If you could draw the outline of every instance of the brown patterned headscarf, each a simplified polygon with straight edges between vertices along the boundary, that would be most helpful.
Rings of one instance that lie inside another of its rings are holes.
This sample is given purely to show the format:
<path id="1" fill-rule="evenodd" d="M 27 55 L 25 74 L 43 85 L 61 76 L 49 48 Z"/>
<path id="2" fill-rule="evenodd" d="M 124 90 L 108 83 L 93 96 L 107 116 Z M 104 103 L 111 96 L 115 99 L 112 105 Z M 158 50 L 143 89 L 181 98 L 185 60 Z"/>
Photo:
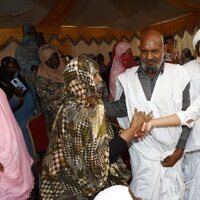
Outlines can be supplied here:
<path id="1" fill-rule="evenodd" d="M 64 71 L 65 93 L 66 91 L 67 98 L 69 98 L 76 101 L 85 106 L 89 106 L 90 102 L 89 103 L 89 98 L 92 96 L 96 96 L 98 87 L 95 86 L 94 81 L 93 82 L 94 77 L 98 72 L 99 67 L 98 64 L 87 56 L 86 55 L 82 55 L 70 61 L 66 67 Z"/>

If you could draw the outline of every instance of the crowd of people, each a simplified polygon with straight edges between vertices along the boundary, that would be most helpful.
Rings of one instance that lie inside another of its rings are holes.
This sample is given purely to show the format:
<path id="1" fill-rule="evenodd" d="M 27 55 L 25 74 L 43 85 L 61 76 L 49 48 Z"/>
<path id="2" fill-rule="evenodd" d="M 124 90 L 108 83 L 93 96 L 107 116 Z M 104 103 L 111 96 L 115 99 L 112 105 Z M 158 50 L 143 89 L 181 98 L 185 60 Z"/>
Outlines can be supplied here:
<path id="1" fill-rule="evenodd" d="M 103 54 L 82 54 L 77 57 L 65 56 L 62 52 L 46 42 L 42 33 L 38 33 L 35 27 L 27 23 L 23 27 L 23 38 L 16 50 L 15 57 L 7 56 L 1 60 L 0 73 L 0 116 L 2 120 L 0 128 L 1 132 L 0 145 L 0 192 L 2 200 L 24 200 L 28 199 L 55 200 L 69 199 L 74 200 L 105 200 L 109 199 L 138 200 L 198 200 L 200 196 L 200 139 L 199 134 L 200 124 L 199 120 L 200 112 L 200 30 L 196 32 L 192 42 L 197 58 L 192 55 L 190 49 L 186 48 L 179 54 L 176 48 L 176 41 L 172 35 L 164 36 L 155 30 L 147 30 L 141 34 L 139 47 L 140 55 L 135 56 L 130 43 L 126 41 L 118 41 L 113 47 L 108 65 L 105 62 Z M 39 175 L 39 183 L 34 180 L 33 150 L 30 136 L 27 129 L 27 122 L 38 113 L 43 113 L 45 118 L 49 143 L 48 148 L 42 160 L 42 169 Z M 34 197 L 34 184 L 39 184 L 39 195 Z"/>

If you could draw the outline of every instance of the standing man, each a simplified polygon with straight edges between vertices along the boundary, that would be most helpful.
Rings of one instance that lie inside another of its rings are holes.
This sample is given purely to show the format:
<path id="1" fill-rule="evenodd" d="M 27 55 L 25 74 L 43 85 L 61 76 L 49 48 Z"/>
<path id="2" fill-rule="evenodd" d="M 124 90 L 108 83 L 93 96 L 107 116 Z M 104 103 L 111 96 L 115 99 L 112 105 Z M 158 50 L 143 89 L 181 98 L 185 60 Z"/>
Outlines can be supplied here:
<path id="1" fill-rule="evenodd" d="M 187 143 L 185 151 L 186 151 L 185 158 L 184 167 L 185 167 L 184 171 L 185 183 L 186 190 L 185 191 L 185 200 L 199 200 L 200 194 L 200 119 L 199 117 L 193 128 Z M 197 55 L 197 59 L 191 61 L 184 65 L 183 66 L 187 71 L 191 79 L 191 85 L 190 89 L 191 103 L 193 103 L 196 98 L 200 95 L 200 30 L 198 30 L 195 35 L 193 39 L 193 47 Z"/>
<path id="2" fill-rule="evenodd" d="M 116 98 L 117 101 L 113 103 L 106 103 L 105 105 L 108 115 L 114 117 L 125 117 L 123 118 L 118 118 L 119 124 L 124 128 L 128 127 L 132 116 L 132 111 L 135 106 L 140 110 L 147 112 L 153 111 L 154 117 L 160 117 L 167 114 L 168 115 L 185 109 L 189 106 L 190 102 L 189 87 L 190 89 L 189 78 L 184 70 L 181 66 L 175 65 L 163 62 L 164 54 L 164 48 L 163 37 L 158 31 L 148 30 L 141 36 L 140 49 L 141 65 L 130 69 L 118 76 L 118 82 Z M 133 178 L 130 187 L 133 192 L 144 200 L 160 200 L 171 199 L 173 200 L 182 199 L 184 194 L 184 186 L 181 168 L 181 159 L 190 130 L 188 127 L 182 126 L 184 127 L 160 128 L 156 128 L 151 131 L 151 133 L 142 140 L 133 141 L 129 149 L 130 157 L 131 155 L 132 176 Z"/>

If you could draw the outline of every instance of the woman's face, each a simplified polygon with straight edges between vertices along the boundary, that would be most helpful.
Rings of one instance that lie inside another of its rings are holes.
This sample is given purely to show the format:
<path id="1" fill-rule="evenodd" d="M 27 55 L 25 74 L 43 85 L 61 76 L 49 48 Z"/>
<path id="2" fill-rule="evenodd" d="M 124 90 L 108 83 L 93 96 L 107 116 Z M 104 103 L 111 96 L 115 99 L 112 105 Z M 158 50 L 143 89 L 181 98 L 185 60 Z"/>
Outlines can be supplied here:
<path id="1" fill-rule="evenodd" d="M 51 68 L 55 70 L 59 67 L 60 63 L 60 60 L 59 56 L 57 52 L 53 52 L 55 53 L 52 53 L 48 60 L 47 60 L 45 64 Z"/>
<path id="2" fill-rule="evenodd" d="M 132 51 L 131 48 L 129 48 L 121 55 L 132 55 Z"/>
<path id="3" fill-rule="evenodd" d="M 17 71 L 18 70 L 18 66 L 14 63 L 9 63 L 7 67 L 6 68 L 8 72 L 12 72 L 13 73 Z"/>

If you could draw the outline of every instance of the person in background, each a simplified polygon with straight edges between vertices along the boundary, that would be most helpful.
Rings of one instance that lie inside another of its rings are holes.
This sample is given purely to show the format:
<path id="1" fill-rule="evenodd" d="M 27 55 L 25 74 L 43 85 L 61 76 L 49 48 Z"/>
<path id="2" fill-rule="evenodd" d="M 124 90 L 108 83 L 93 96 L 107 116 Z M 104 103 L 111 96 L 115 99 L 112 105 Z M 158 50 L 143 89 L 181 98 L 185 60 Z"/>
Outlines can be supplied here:
<path id="1" fill-rule="evenodd" d="M 112 51 L 111 51 L 108 53 L 109 57 L 109 61 L 107 65 L 110 69 L 112 66 L 113 59 L 112 55 Z"/>
<path id="2" fill-rule="evenodd" d="M 100 76 L 103 72 L 107 71 L 107 67 L 108 68 L 105 63 L 104 61 L 104 57 L 103 54 L 99 53 L 100 54 L 97 54 L 96 58 L 97 62 L 99 65 L 99 70 Z"/>
<path id="3" fill-rule="evenodd" d="M 115 47 L 115 55 L 113 60 L 112 67 L 110 72 L 109 85 L 110 96 L 110 100 L 113 101 L 115 100 L 116 88 L 116 77 L 127 69 L 132 67 L 135 65 L 133 55 L 130 44 L 128 42 L 122 41 L 120 43 L 119 41 Z"/>
<path id="4" fill-rule="evenodd" d="M 179 53 L 177 49 L 175 48 L 176 46 L 176 41 L 172 35 L 168 35 L 164 37 L 164 46 L 165 54 L 164 58 L 165 62 L 177 64 L 175 63 L 179 63 Z"/>
<path id="5" fill-rule="evenodd" d="M 135 111 L 135 115 L 129 128 L 121 132 L 121 135 L 115 137 L 109 121 L 105 114 L 103 102 L 101 98 L 102 93 L 97 89 L 102 80 L 99 74 L 99 65 L 86 55 L 82 55 L 69 62 L 64 71 L 65 91 L 65 100 L 58 111 L 54 123 L 53 130 L 53 136 L 50 141 L 47 152 L 44 159 L 41 177 L 41 182 L 40 191 L 42 199 L 93 199 L 98 192 L 107 187 L 117 184 L 126 185 L 130 177 L 129 171 L 127 170 L 120 157 L 121 152 L 126 148 L 128 143 L 134 139 L 142 137 L 144 133 L 140 131 L 144 121 L 145 122 L 150 120 L 151 116 L 144 113 Z"/>
<path id="6" fill-rule="evenodd" d="M 195 58 L 192 54 L 189 48 L 184 48 L 181 52 L 179 64 L 182 65 L 183 65 L 189 62 L 190 61 L 195 59 Z"/>
<path id="7" fill-rule="evenodd" d="M 29 74 L 31 77 L 31 67 L 34 65 L 39 65 L 40 61 L 39 60 L 38 52 L 39 48 L 38 44 L 36 40 L 37 31 L 35 27 L 31 24 L 24 24 L 22 27 L 23 34 L 23 38 L 18 47 L 16 48 L 15 57 L 17 60 L 19 64 L 21 73 L 25 79 L 25 80 L 29 82 Z"/>
<path id="8" fill-rule="evenodd" d="M 34 104 L 32 95 L 30 91 L 26 82 L 20 74 L 19 66 L 17 61 L 14 57 L 6 56 L 8 57 L 4 57 L 1 61 L 2 73 L 0 76 L 0 86 L 4 91 L 6 95 L 12 110 L 17 121 L 22 131 L 25 142 L 27 146 L 29 152 L 31 156 L 33 156 L 33 152 L 32 148 L 31 139 L 28 132 L 26 125 L 27 122 L 33 117 L 34 113 Z M 15 86 L 10 82 L 16 78 L 25 86 L 21 87 Z M 27 88 L 23 91 L 23 87 Z"/>
<path id="9" fill-rule="evenodd" d="M 107 87 L 109 93 L 109 80 L 111 67 L 107 67 L 109 66 L 105 65 L 104 58 L 103 54 L 98 54 L 97 57 L 97 63 L 98 63 L 100 67 L 100 71 L 99 72 Z"/>
<path id="10" fill-rule="evenodd" d="M 32 158 L 30 157 L 28 152 L 20 129 L 15 119 L 8 103 L 7 98 L 4 92 L 0 88 L 0 135 L 1 133 L 0 140 L 0 198 L 3 200 L 27 200 L 29 197 L 32 190 L 34 186 L 34 180 L 31 169 L 33 162 Z"/>
<path id="11" fill-rule="evenodd" d="M 28 91 L 28 85 L 24 79 L 20 74 L 19 67 L 17 60 L 15 58 L 8 56 L 6 57 L 4 57 L 1 61 L 1 66 L 2 72 L 0 75 L 0 88 L 4 91 L 6 95 L 12 110 L 13 110 L 14 113 L 23 103 L 24 98 L 25 94 L 26 91 L 23 91 L 23 89 L 19 87 L 15 87 L 11 82 L 12 80 L 16 78 L 22 82 L 23 84 L 27 89 Z"/>
<path id="12" fill-rule="evenodd" d="M 19 64 L 20 68 L 21 75 L 23 76 L 27 83 L 34 99 L 35 109 L 36 113 L 40 112 L 40 107 L 35 87 L 36 81 L 35 73 L 31 70 L 35 67 L 33 66 L 38 66 L 40 62 L 38 54 L 39 46 L 38 47 L 39 44 L 37 40 L 38 36 L 36 28 L 31 24 L 24 24 L 22 27 L 23 34 L 23 38 L 19 45 L 16 49 L 15 53 L 15 57 Z"/>
<path id="13" fill-rule="evenodd" d="M 65 64 L 59 53 L 55 48 L 48 44 L 45 44 L 40 47 L 39 51 L 39 55 L 41 63 L 40 64 L 37 72 L 36 79 L 36 87 L 40 102 L 42 112 L 44 113 L 45 118 L 49 136 L 50 138 L 53 123 L 56 113 L 58 110 L 61 104 L 64 97 L 64 91 L 63 93 L 64 83 L 64 77 L 63 75 Z"/>
<path id="14" fill-rule="evenodd" d="M 200 193 L 200 170 L 199 172 L 200 166 L 200 136 L 199 132 L 200 128 L 200 117 L 196 122 L 193 128 L 187 143 L 185 150 L 185 160 L 184 165 L 185 169 L 184 171 L 186 190 L 185 195 L 185 199 L 188 200 L 192 199 L 195 200 L 199 199 Z M 199 95 L 200 93 L 200 59 L 199 61 L 200 53 L 200 30 L 198 30 L 194 36 L 193 41 L 193 47 L 196 53 L 197 57 L 197 59 L 192 60 L 187 63 L 183 65 L 183 67 L 188 73 L 191 80 L 190 85 L 190 89 L 191 103 L 193 103 Z"/>

